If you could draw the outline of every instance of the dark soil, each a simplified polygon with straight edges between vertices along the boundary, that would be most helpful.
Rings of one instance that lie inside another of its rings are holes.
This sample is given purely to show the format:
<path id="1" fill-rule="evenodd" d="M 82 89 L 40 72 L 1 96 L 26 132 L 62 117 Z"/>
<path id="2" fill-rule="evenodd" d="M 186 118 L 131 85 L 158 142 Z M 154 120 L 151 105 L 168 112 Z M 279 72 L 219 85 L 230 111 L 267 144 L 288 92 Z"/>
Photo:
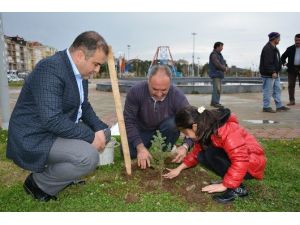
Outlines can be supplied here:
<path id="1" fill-rule="evenodd" d="M 203 187 L 209 184 L 211 179 L 206 171 L 199 166 L 183 170 L 179 176 L 173 179 L 163 179 L 162 187 L 160 184 L 160 171 L 154 169 L 150 167 L 144 170 L 140 169 L 135 161 L 132 165 L 132 176 L 127 176 L 124 171 L 123 176 L 128 180 L 137 180 L 140 188 L 142 192 L 153 193 L 168 192 L 175 196 L 179 196 L 192 205 L 195 211 L 205 211 L 208 205 L 216 204 L 216 210 L 218 210 L 217 204 L 211 199 L 211 195 L 201 191 L 202 187 Z M 128 193 L 125 197 L 125 203 L 132 203 L 137 202 L 139 198 L 137 193 Z M 173 164 L 170 159 L 166 159 L 165 164 L 167 168 L 175 168 L 178 164 Z M 228 208 L 226 211 L 230 209 L 230 205 L 228 205 L 224 208 Z M 166 169 L 164 173 L 168 172 Z"/>

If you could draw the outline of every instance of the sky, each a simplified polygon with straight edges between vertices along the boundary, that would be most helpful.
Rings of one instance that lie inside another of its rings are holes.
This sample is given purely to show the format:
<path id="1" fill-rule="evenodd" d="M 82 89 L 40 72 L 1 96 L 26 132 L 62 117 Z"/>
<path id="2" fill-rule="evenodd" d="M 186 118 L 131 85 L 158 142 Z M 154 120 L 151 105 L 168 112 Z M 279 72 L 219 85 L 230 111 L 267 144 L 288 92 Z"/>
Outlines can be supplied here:
<path id="1" fill-rule="evenodd" d="M 299 27 L 300 13 L 211 13 L 207 12 L 197 13 L 174 13 L 170 12 L 162 13 L 136 13 L 132 12 L 114 13 L 104 12 L 90 13 L 13 13 L 5 12 L 3 15 L 4 34 L 11 36 L 19 35 L 26 40 L 34 41 L 38 41 L 45 45 L 52 46 L 59 50 L 69 47 L 77 35 L 84 31 L 90 30 L 94 30 L 101 34 L 113 48 L 115 56 L 122 54 L 128 55 L 128 50 L 127 45 L 131 46 L 129 52 L 129 57 L 143 59 L 152 60 L 158 46 L 169 46 L 171 50 L 172 55 L 175 60 L 182 59 L 192 62 L 193 42 L 193 32 L 198 33 L 195 37 L 195 63 L 200 62 L 201 66 L 206 63 L 216 41 L 220 41 L 224 43 L 223 55 L 229 66 L 235 65 L 239 67 L 257 69 L 261 50 L 264 45 L 268 40 L 268 33 L 275 31 L 281 33 L 281 41 L 278 47 L 282 54 L 287 47 L 294 43 L 294 37 L 296 33 L 300 33 Z"/>

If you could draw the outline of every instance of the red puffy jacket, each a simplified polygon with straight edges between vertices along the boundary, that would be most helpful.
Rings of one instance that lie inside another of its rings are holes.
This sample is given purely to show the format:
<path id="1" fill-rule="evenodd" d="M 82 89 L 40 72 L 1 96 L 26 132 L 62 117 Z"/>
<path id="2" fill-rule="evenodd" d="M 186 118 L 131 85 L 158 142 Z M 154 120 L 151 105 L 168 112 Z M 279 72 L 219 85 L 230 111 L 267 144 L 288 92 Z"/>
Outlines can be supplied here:
<path id="1" fill-rule="evenodd" d="M 266 162 L 266 158 L 263 150 L 261 146 L 257 141 L 254 136 L 250 134 L 243 128 L 239 125 L 236 116 L 232 113 L 227 122 L 223 126 L 219 128 L 217 134 L 211 136 L 211 139 L 213 146 L 224 149 L 228 156 L 231 162 L 231 165 L 227 171 L 223 179 L 223 185 L 228 188 L 236 188 L 242 183 L 243 179 L 247 172 L 251 174 L 255 178 L 259 180 L 263 178 Z M 198 163 L 197 156 L 200 151 L 202 151 L 201 146 L 196 142 L 192 151 L 184 158 L 183 162 L 186 166 L 190 167 L 194 166 Z"/>

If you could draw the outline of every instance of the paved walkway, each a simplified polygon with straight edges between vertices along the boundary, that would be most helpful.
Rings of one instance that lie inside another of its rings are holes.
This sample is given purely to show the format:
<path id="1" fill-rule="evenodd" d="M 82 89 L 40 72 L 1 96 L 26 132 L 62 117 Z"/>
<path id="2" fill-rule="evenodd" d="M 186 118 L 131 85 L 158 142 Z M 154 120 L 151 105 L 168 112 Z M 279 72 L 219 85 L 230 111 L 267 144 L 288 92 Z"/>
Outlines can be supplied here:
<path id="1" fill-rule="evenodd" d="M 241 124 L 257 137 L 261 138 L 280 139 L 285 139 L 300 138 L 300 91 L 298 85 L 296 88 L 296 105 L 291 107 L 291 110 L 287 112 L 273 113 L 263 113 L 261 104 L 262 100 L 262 93 L 250 93 L 228 94 L 221 95 L 221 103 L 230 108 L 237 116 Z M 116 122 L 116 118 L 112 93 L 108 92 L 100 92 L 96 90 L 96 84 L 100 80 L 91 80 L 89 98 L 92 105 L 98 116 L 102 118 L 106 122 L 111 125 Z M 192 105 L 199 106 L 203 105 L 208 108 L 210 103 L 211 95 L 201 94 L 195 95 L 187 95 L 188 100 Z M 14 88 L 10 88 L 10 109 L 13 109 L 20 91 L 20 89 Z M 285 104 L 288 102 L 287 84 L 284 84 L 284 88 L 282 91 L 282 99 Z M 122 93 L 121 98 L 124 106 L 126 94 Z M 272 103 L 272 107 L 274 108 L 274 103 Z M 0 127 L 1 125 L 1 117 L 0 119 Z M 276 123 L 269 123 L 273 121 Z"/>

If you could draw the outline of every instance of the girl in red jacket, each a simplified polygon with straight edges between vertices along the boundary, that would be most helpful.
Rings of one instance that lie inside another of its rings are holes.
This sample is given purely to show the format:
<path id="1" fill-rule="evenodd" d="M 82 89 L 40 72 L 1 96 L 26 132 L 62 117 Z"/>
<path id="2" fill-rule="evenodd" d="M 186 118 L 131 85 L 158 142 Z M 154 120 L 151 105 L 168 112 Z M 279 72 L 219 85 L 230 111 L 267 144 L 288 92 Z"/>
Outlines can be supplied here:
<path id="1" fill-rule="evenodd" d="M 166 178 L 171 179 L 179 175 L 182 170 L 196 165 L 198 162 L 221 177 L 222 181 L 217 183 L 213 183 L 202 188 L 202 191 L 210 193 L 222 192 L 222 194 L 214 195 L 213 199 L 221 203 L 225 203 L 233 200 L 238 197 L 244 197 L 249 194 L 242 183 L 244 179 L 250 179 L 254 178 L 260 180 L 263 178 L 264 171 L 266 163 L 266 159 L 262 148 L 255 138 L 239 125 L 235 115 L 231 113 L 229 109 L 225 109 L 207 110 L 203 107 L 195 108 L 197 107 L 189 106 L 177 112 L 175 119 L 176 125 L 181 132 L 187 137 L 191 138 L 195 142 L 193 150 L 183 159 L 183 163 L 175 169 L 168 169 L 169 173 L 162 175 Z"/>

